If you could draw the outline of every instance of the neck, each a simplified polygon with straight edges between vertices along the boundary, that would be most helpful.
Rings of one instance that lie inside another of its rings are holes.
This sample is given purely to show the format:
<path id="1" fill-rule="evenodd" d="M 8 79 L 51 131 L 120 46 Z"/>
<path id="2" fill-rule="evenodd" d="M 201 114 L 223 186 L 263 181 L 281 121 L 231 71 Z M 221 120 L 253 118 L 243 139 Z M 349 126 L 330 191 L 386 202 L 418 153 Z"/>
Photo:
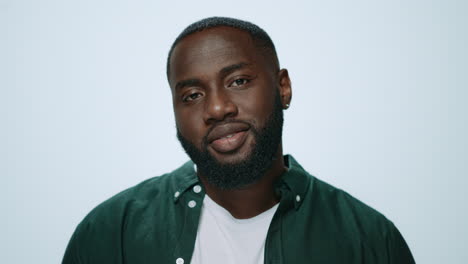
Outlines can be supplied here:
<path id="1" fill-rule="evenodd" d="M 272 164 L 272 165 L 258 181 L 241 189 L 227 190 L 220 189 L 208 183 L 204 177 L 200 174 L 200 179 L 205 187 L 207 195 L 209 195 L 212 200 L 230 212 L 232 216 L 238 219 L 246 219 L 256 216 L 272 207 L 279 202 L 279 197 L 276 196 L 274 189 L 274 183 L 287 169 L 284 162 L 281 144 Z"/>

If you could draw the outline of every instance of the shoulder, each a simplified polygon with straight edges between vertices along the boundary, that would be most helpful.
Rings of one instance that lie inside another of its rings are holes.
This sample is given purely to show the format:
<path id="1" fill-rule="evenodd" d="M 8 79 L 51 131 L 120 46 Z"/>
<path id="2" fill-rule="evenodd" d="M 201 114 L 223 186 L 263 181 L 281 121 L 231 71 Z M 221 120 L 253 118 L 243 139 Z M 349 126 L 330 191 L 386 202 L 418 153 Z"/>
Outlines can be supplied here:
<path id="1" fill-rule="evenodd" d="M 340 237 L 343 241 L 347 241 L 355 245 L 360 245 L 363 254 L 369 254 L 368 259 L 376 258 L 389 260 L 389 263 L 414 263 L 411 253 L 404 239 L 392 221 L 378 211 L 346 192 L 314 177 L 310 175 L 313 179 L 310 188 L 312 203 L 316 210 L 314 215 L 321 219 L 321 225 L 327 227 L 331 233 Z"/>
<path id="2" fill-rule="evenodd" d="M 317 206 L 330 213 L 331 213 L 340 218 L 346 218 L 348 221 L 368 227 L 369 226 L 383 227 L 392 223 L 383 214 L 351 195 L 347 192 L 312 176 L 312 183 L 309 190 L 312 194 L 312 199 L 314 199 Z"/>
<path id="3" fill-rule="evenodd" d="M 287 160 L 289 167 L 288 172 L 283 176 L 283 180 L 289 187 L 292 191 L 300 196 L 305 198 L 301 203 L 301 208 L 306 212 L 313 212 L 319 214 L 315 217 L 323 217 L 333 216 L 332 220 L 340 220 L 344 219 L 365 224 L 372 224 L 374 225 L 385 224 L 389 222 L 381 213 L 362 202 L 346 192 L 319 179 L 307 172 L 292 156 L 288 155 Z"/>
<path id="4" fill-rule="evenodd" d="M 160 176 L 153 177 L 123 191 L 117 194 L 100 204 L 87 215 L 84 220 L 88 221 L 93 221 L 97 218 L 108 216 L 115 217 L 118 212 L 122 213 L 140 207 L 145 207 L 149 204 L 160 203 L 164 203 L 164 201 L 172 200 L 176 191 L 186 182 L 190 182 L 194 180 L 193 167 L 193 162 L 187 162 L 180 167 L 169 173 L 164 174 Z"/>
<path id="5" fill-rule="evenodd" d="M 160 221 L 165 216 L 159 212 L 164 212 L 173 207 L 169 206 L 173 203 L 174 193 L 186 182 L 194 181 L 193 164 L 189 161 L 177 169 L 169 173 L 146 180 L 111 197 L 94 208 L 78 225 L 70 241 L 66 251 L 63 263 L 80 263 L 84 260 L 76 260 L 76 258 L 86 256 L 93 256 L 95 260 L 101 257 L 107 261 L 101 263 L 110 263 L 108 258 L 118 257 L 116 253 L 115 256 L 104 256 L 103 254 L 111 252 L 118 252 L 121 244 L 123 235 L 130 230 L 134 232 L 135 230 L 150 231 L 145 229 L 145 225 L 139 222 L 145 219 L 150 219 L 154 221 Z"/>
<path id="6" fill-rule="evenodd" d="M 375 234 L 385 234 L 394 225 L 385 216 L 376 210 L 362 202 L 346 192 L 319 179 L 310 174 L 291 156 L 287 156 L 287 161 L 289 165 L 289 171 L 283 176 L 283 180 L 294 193 L 298 195 L 300 203 L 295 206 L 300 207 L 301 216 L 307 219 L 327 227 L 330 232 L 354 235 L 358 235 L 364 238 L 371 237 Z"/>

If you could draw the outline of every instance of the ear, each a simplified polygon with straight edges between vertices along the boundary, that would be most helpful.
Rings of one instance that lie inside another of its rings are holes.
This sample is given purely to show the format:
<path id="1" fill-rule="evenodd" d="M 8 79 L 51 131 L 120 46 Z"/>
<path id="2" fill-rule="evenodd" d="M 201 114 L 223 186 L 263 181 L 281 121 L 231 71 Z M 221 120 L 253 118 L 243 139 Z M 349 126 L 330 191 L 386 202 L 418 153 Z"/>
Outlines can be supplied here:
<path id="1" fill-rule="evenodd" d="M 281 100 L 283 106 L 283 110 L 289 108 L 291 102 L 292 96 L 292 92 L 291 83 L 287 69 L 281 69 L 278 73 L 279 89 Z"/>

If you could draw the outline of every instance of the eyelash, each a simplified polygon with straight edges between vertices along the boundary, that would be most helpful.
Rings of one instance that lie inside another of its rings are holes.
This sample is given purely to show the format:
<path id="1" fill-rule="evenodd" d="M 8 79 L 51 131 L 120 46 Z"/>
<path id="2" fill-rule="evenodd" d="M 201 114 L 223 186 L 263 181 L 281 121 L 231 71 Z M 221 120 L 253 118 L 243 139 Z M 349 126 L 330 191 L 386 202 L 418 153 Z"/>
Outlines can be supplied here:
<path id="1" fill-rule="evenodd" d="M 201 97 L 201 93 L 197 92 L 193 92 L 195 93 L 192 93 L 188 95 L 183 97 L 182 100 L 184 102 L 189 102 L 194 100 L 198 98 L 200 96 L 198 96 L 195 98 L 190 98 L 194 95 L 200 95 Z"/>
<path id="2" fill-rule="evenodd" d="M 251 80 L 252 79 L 242 78 L 238 78 L 231 82 L 229 86 L 227 87 L 240 87 L 245 85 L 249 83 Z M 198 92 L 194 92 L 182 98 L 182 101 L 185 102 L 190 102 L 199 98 L 202 94 Z M 238 84 L 235 86 L 234 85 L 234 84 L 239 81 L 244 81 L 244 83 L 242 84 Z M 195 98 L 193 98 L 191 97 L 195 95 L 200 95 Z"/>
<path id="3" fill-rule="evenodd" d="M 252 80 L 245 78 L 239 78 L 237 79 L 236 79 L 232 82 L 231 83 L 229 86 L 230 87 L 237 87 L 242 86 L 247 84 Z M 233 84 L 234 84 L 238 81 L 246 81 L 242 84 L 238 84 L 237 86 L 233 86 Z"/>

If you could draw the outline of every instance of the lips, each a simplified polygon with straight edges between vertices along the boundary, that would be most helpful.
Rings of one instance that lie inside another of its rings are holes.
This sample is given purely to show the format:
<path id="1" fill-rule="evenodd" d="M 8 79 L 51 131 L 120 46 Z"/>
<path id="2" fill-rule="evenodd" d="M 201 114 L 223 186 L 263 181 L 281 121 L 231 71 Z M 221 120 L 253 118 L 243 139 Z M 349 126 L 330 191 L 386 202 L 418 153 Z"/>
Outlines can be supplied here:
<path id="1" fill-rule="evenodd" d="M 209 133 L 207 138 L 208 142 L 212 148 L 218 152 L 224 153 L 233 151 L 237 149 L 243 145 L 247 136 L 247 130 L 251 129 L 248 124 L 237 122 L 233 122 L 222 125 L 218 125 Z"/>

